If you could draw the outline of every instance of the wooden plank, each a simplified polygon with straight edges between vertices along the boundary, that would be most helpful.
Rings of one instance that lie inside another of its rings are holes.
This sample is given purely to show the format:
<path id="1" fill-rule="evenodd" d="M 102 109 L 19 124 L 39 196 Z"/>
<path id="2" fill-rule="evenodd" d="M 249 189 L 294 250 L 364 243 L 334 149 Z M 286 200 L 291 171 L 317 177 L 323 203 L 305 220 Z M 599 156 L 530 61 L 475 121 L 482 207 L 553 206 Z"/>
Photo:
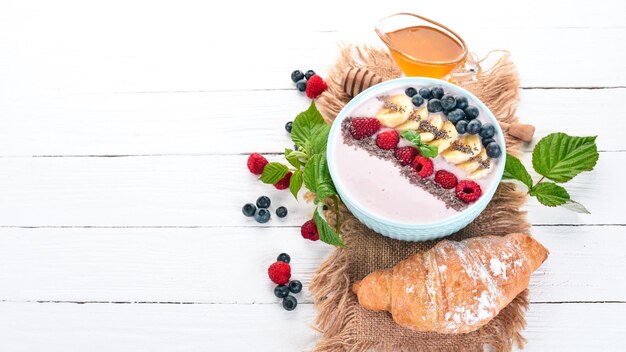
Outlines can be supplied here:
<path id="1" fill-rule="evenodd" d="M 11 156 L 54 155 L 204 154 L 229 154 L 259 152 L 281 152 L 292 145 L 283 125 L 309 106 L 309 100 L 294 91 L 260 91 L 252 92 L 236 91 L 234 92 L 139 94 L 104 94 L 80 95 L 50 94 L 30 100 L 6 102 L 0 96 L 0 121 L 4 121 L 0 133 L 0 155 Z M 599 135 L 598 144 L 601 150 L 626 150 L 626 141 L 617 127 L 626 113 L 626 89 L 580 90 L 522 90 L 519 115 L 523 121 L 537 126 L 537 139 L 551 132 L 562 131 L 575 135 Z"/>
<path id="2" fill-rule="evenodd" d="M 283 311 L 278 305 L 182 305 L 160 304 L 47 304 L 2 302 L 0 306 L 0 349 L 11 352 L 44 350 L 49 352 L 86 351 L 136 351 L 140 350 L 159 351 L 302 351 L 313 347 L 317 337 L 310 325 L 314 319 L 315 311 L 313 305 L 302 305 L 292 312 Z M 523 335 L 529 340 L 526 351 L 541 351 L 562 349 L 569 351 L 618 351 L 626 349 L 626 340 L 623 340 L 625 304 L 533 304 L 527 314 L 528 325 Z"/>
<path id="3" fill-rule="evenodd" d="M 297 298 L 302 302 L 312 302 L 307 287 L 320 262 L 333 250 L 330 246 L 301 239 L 298 228 L 222 228 L 200 229 L 93 229 L 73 228 L 69 229 L 0 229 L 0 283 L 0 300 L 20 301 L 25 300 L 132 302 L 193 302 L 210 303 L 265 304 L 277 302 L 273 294 L 273 285 L 267 277 L 266 269 L 282 251 L 292 256 L 293 278 L 303 282 L 305 289 Z M 626 301 L 626 255 L 619 243 L 625 227 L 536 227 L 532 232 L 551 252 L 549 259 L 532 277 L 530 299 L 534 302 L 572 301 Z"/>

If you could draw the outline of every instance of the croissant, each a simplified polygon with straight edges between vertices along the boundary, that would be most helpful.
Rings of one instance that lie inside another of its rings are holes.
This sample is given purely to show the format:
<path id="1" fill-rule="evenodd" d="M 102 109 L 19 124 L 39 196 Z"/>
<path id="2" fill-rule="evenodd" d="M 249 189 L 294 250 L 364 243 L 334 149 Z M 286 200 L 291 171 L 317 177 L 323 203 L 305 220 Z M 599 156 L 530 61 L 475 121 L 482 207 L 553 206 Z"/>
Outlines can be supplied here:
<path id="1" fill-rule="evenodd" d="M 530 236 L 525 234 L 516 233 L 505 236 L 486 236 L 470 238 L 460 242 L 445 240 L 440 242 L 428 251 L 418 253 L 400 262 L 392 268 L 373 272 L 352 287 L 360 305 L 370 310 L 389 311 L 397 324 L 416 330 L 450 334 L 465 333 L 477 330 L 492 319 L 528 285 L 531 273 L 543 263 L 548 255 L 548 250 Z"/>

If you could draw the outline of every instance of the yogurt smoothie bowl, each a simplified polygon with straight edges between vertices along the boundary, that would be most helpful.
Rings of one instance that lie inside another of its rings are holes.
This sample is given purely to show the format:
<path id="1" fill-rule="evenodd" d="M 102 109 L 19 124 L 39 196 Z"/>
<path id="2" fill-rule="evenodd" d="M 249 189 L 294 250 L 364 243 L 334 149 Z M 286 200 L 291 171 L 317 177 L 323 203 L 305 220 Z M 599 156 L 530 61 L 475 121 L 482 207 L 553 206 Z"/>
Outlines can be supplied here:
<path id="1" fill-rule="evenodd" d="M 342 199 L 350 211 L 362 222 L 374 230 L 390 237 L 407 240 L 425 240 L 449 235 L 467 225 L 482 212 L 495 192 L 503 173 L 506 152 L 502 131 L 494 116 L 480 100 L 464 89 L 444 81 L 424 78 L 400 78 L 374 86 L 361 93 L 345 106 L 333 124 L 329 137 L 327 154 L 330 173 Z"/>

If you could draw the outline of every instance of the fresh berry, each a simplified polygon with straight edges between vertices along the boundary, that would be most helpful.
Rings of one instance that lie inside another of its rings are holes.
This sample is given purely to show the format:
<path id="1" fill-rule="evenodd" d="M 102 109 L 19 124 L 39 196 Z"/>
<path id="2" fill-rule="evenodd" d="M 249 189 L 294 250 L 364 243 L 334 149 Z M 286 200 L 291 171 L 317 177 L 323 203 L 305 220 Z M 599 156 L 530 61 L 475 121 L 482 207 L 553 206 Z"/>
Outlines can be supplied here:
<path id="1" fill-rule="evenodd" d="M 301 292 L 302 288 L 302 283 L 298 280 L 293 280 L 289 282 L 288 287 L 290 292 L 295 294 Z"/>
<path id="2" fill-rule="evenodd" d="M 400 138 L 399 134 L 396 130 L 390 129 L 392 130 L 387 130 L 382 132 L 377 135 L 376 139 L 376 143 L 378 147 L 385 150 L 389 150 L 393 149 L 398 145 Z"/>
<path id="3" fill-rule="evenodd" d="M 485 138 L 487 139 L 482 139 L 482 143 L 484 147 L 485 147 L 491 143 L 496 141 L 495 140 L 491 138 Z"/>
<path id="4" fill-rule="evenodd" d="M 417 107 L 421 106 L 424 102 L 424 98 L 420 95 L 417 94 L 412 97 L 412 101 L 413 105 L 417 106 Z"/>
<path id="5" fill-rule="evenodd" d="M 274 185 L 275 188 L 279 190 L 283 190 L 289 188 L 290 184 L 290 180 L 293 174 L 293 172 L 289 171 L 283 178 L 276 183 Z"/>
<path id="6" fill-rule="evenodd" d="M 446 95 L 441 98 L 441 104 L 443 109 L 446 110 L 452 110 L 455 108 L 456 104 L 456 99 L 451 95 Z"/>
<path id="7" fill-rule="evenodd" d="M 289 133 L 291 133 L 292 129 L 293 123 L 294 122 L 290 121 L 285 124 L 285 130 Z"/>
<path id="8" fill-rule="evenodd" d="M 306 221 L 301 227 L 301 234 L 303 238 L 308 239 L 313 241 L 317 241 L 319 239 L 319 235 L 317 227 L 313 219 Z"/>
<path id="9" fill-rule="evenodd" d="M 250 172 L 256 175 L 258 175 L 262 174 L 264 167 L 268 164 L 268 160 L 260 154 L 256 153 L 251 153 L 247 161 L 247 165 Z"/>
<path id="10" fill-rule="evenodd" d="M 415 88 L 411 87 L 410 87 L 405 90 L 405 94 L 410 97 L 412 97 L 416 95 L 417 94 L 417 90 Z"/>
<path id="11" fill-rule="evenodd" d="M 480 186 L 476 182 L 469 180 L 465 180 L 458 182 L 458 183 L 455 189 L 456 196 L 460 199 L 466 203 L 471 203 L 475 201 L 482 195 L 482 191 Z"/>
<path id="12" fill-rule="evenodd" d="M 268 209 L 271 204 L 271 201 L 269 197 L 266 196 L 262 196 L 258 198 L 256 202 L 256 206 L 259 208 L 264 208 Z"/>
<path id="13" fill-rule="evenodd" d="M 283 298 L 283 300 L 282 305 L 285 310 L 290 311 L 294 310 L 296 308 L 297 304 L 297 300 L 294 296 L 288 295 L 287 297 Z"/>
<path id="14" fill-rule="evenodd" d="M 307 87 L 307 82 L 306 80 L 302 80 L 298 82 L 297 81 L 296 86 L 297 90 L 301 92 L 305 92 Z"/>
<path id="15" fill-rule="evenodd" d="M 306 95 L 311 99 L 315 99 L 327 89 L 327 85 L 322 78 L 318 75 L 313 75 L 307 82 L 306 91 Z"/>
<path id="16" fill-rule="evenodd" d="M 456 104 L 456 108 L 461 109 L 465 109 L 467 106 L 468 108 L 468 101 L 467 97 L 463 96 L 455 96 Z"/>
<path id="17" fill-rule="evenodd" d="M 317 73 L 314 72 L 316 71 L 310 70 L 308 70 L 304 75 L 304 77 L 308 80 Z"/>
<path id="18" fill-rule="evenodd" d="M 289 264 L 291 259 L 289 255 L 286 253 L 282 253 L 277 257 L 277 261 L 281 261 L 286 263 Z"/>
<path id="19" fill-rule="evenodd" d="M 271 216 L 271 214 L 269 210 L 265 208 L 260 208 L 255 215 L 255 220 L 259 223 L 267 223 L 269 220 Z"/>
<path id="20" fill-rule="evenodd" d="M 452 173 L 448 171 L 444 170 L 440 170 L 436 172 L 435 177 L 435 182 L 445 189 L 451 189 L 455 187 L 456 187 L 458 181 L 456 176 Z"/>
<path id="21" fill-rule="evenodd" d="M 467 119 L 471 120 L 476 118 L 479 114 L 479 109 L 474 106 L 469 106 L 465 108 L 464 111 L 466 115 Z"/>
<path id="22" fill-rule="evenodd" d="M 256 207 L 255 205 L 251 203 L 247 203 L 242 207 L 242 211 L 245 216 L 250 217 L 254 216 L 256 212 Z"/>
<path id="23" fill-rule="evenodd" d="M 275 212 L 276 212 L 277 217 L 282 218 L 286 217 L 288 213 L 287 207 L 281 206 L 277 208 Z"/>
<path id="24" fill-rule="evenodd" d="M 494 158 L 498 158 L 501 156 L 502 152 L 500 146 L 495 142 L 490 142 L 486 147 L 486 153 L 489 157 Z"/>
<path id="25" fill-rule="evenodd" d="M 405 166 L 411 163 L 417 155 L 417 151 L 414 147 L 410 146 L 407 146 L 398 148 L 394 151 L 394 155 L 398 161 L 399 161 L 402 166 Z"/>
<path id="26" fill-rule="evenodd" d="M 432 175 L 434 171 L 434 166 L 432 160 L 428 158 L 419 155 L 415 157 L 415 158 L 412 164 L 413 169 L 420 177 L 424 178 L 428 177 Z"/>
<path id="27" fill-rule="evenodd" d="M 442 87 L 440 86 L 436 86 L 431 88 L 431 92 L 432 98 L 437 99 L 441 99 L 444 95 L 444 91 Z"/>
<path id="28" fill-rule="evenodd" d="M 289 288 L 285 285 L 279 285 L 275 287 L 274 292 L 275 296 L 279 298 L 284 298 L 288 296 L 290 292 Z"/>
<path id="29" fill-rule="evenodd" d="M 465 119 L 465 114 L 463 110 L 459 109 L 455 109 L 451 111 L 450 111 L 447 116 L 448 120 L 454 124 L 455 124 L 460 121 Z"/>
<path id="30" fill-rule="evenodd" d="M 438 99 L 433 98 L 428 101 L 427 106 L 428 111 L 433 113 L 440 112 L 443 110 L 441 103 L 442 102 Z"/>
<path id="31" fill-rule="evenodd" d="M 484 125 L 483 125 L 479 133 L 480 137 L 484 139 L 492 138 L 495 134 L 495 127 L 491 124 L 486 124 Z"/>
<path id="32" fill-rule="evenodd" d="M 430 99 L 431 97 L 431 91 L 430 89 L 426 87 L 421 87 L 419 91 L 419 95 L 423 97 L 425 99 Z"/>
<path id="33" fill-rule="evenodd" d="M 270 265 L 268 269 L 268 273 L 270 280 L 278 285 L 285 285 L 288 283 L 291 276 L 291 269 L 290 265 L 282 261 L 277 261 Z"/>
<path id="34" fill-rule="evenodd" d="M 479 133 L 480 130 L 482 125 L 480 121 L 476 119 L 470 121 L 469 122 L 467 126 L 467 133 L 474 135 L 478 133 Z"/>
<path id="35" fill-rule="evenodd" d="M 296 83 L 305 78 L 305 76 L 300 70 L 296 70 L 291 73 L 291 78 L 294 83 Z"/>
<path id="36" fill-rule="evenodd" d="M 363 117 L 359 118 L 352 118 L 349 129 L 351 134 L 355 139 L 359 140 L 373 135 L 379 131 L 381 127 L 380 121 L 375 118 L 368 118 Z"/>
<path id="37" fill-rule="evenodd" d="M 467 133 L 467 129 L 468 121 L 466 120 L 461 120 L 457 122 L 455 126 L 457 131 L 459 134 L 463 134 Z"/>

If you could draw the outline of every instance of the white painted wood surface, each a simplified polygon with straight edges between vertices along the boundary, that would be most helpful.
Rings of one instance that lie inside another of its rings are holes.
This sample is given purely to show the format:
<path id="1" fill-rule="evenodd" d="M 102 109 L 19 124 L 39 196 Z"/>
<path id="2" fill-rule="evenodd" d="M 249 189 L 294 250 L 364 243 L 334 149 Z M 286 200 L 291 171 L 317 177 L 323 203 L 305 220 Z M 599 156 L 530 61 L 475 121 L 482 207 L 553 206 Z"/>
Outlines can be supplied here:
<path id="1" fill-rule="evenodd" d="M 312 211 L 283 193 L 258 183 L 245 170 L 246 154 L 255 151 L 275 154 L 291 144 L 282 126 L 308 105 L 308 100 L 295 91 L 288 77 L 293 68 L 315 69 L 324 75 L 337 53 L 337 42 L 378 42 L 371 28 L 378 18 L 401 10 L 420 13 L 446 23 L 463 35 L 473 50 L 482 55 L 493 49 L 509 49 L 519 69 L 522 83 L 519 117 L 536 125 L 538 138 L 556 130 L 578 135 L 597 134 L 601 157 L 595 172 L 578 176 L 567 187 L 573 198 L 585 204 L 593 214 L 580 215 L 527 203 L 534 235 L 551 250 L 551 257 L 532 279 L 526 335 L 529 351 L 618 351 L 626 349 L 626 249 L 625 234 L 626 218 L 620 205 L 626 194 L 621 178 L 626 162 L 626 146 L 621 133 L 626 115 L 626 53 L 624 49 L 626 1 L 525 1 L 507 5 L 495 0 L 471 3 L 465 1 L 368 4 L 352 1 L 287 2 L 227 2 L 214 5 L 206 1 L 109 1 L 97 4 L 79 1 L 0 1 L 0 351 L 300 351 L 312 348 L 317 336 L 310 326 L 315 314 L 307 287 L 315 269 L 332 249 L 300 238 L 298 227 Z M 306 285 L 296 312 L 283 312 L 273 295 L 264 269 L 284 250 L 292 255 L 294 276 Z M 241 205 L 263 194 L 290 208 L 289 217 L 261 226 L 239 214 Z"/>

